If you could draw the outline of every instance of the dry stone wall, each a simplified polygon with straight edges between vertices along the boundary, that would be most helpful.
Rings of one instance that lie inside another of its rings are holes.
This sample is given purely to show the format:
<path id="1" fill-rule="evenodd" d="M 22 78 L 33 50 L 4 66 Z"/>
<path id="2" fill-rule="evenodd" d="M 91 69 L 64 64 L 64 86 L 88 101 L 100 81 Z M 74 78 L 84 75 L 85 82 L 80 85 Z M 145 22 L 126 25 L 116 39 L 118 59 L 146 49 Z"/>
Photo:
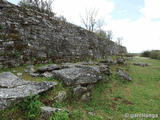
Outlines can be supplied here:
<path id="1" fill-rule="evenodd" d="M 108 55 L 114 55 L 120 53 L 126 53 L 126 48 L 121 46 L 117 47 L 117 45 L 112 41 L 105 39 L 100 38 L 95 34 L 82 28 L 67 22 L 61 20 L 55 17 L 49 18 L 47 14 L 43 14 L 37 11 L 34 11 L 30 9 L 20 7 L 12 4 L 6 1 L 0 1 L 0 68 L 13 67 L 23 64 L 40 63 L 44 63 L 49 62 L 53 60 L 57 62 L 67 62 L 75 60 L 85 60 L 89 58 L 102 58 Z"/>

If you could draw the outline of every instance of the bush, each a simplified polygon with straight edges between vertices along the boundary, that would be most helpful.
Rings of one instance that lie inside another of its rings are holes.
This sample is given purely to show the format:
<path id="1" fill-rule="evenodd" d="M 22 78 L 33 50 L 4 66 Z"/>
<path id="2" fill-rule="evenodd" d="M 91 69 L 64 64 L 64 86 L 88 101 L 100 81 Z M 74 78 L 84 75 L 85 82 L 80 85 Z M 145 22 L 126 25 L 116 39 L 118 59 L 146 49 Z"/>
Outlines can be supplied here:
<path id="1" fill-rule="evenodd" d="M 139 54 L 133 53 L 128 53 L 124 55 L 127 57 L 134 57 L 138 55 Z"/>
<path id="2" fill-rule="evenodd" d="M 143 57 L 149 57 L 153 59 L 159 59 L 160 61 L 160 50 L 153 50 L 151 51 L 145 51 L 140 55 Z"/>
<path id="3" fill-rule="evenodd" d="M 152 50 L 150 53 L 150 57 L 153 59 L 159 59 L 160 53 L 160 51 L 158 50 Z"/>
<path id="4" fill-rule="evenodd" d="M 150 53 L 152 52 L 149 51 L 145 51 L 140 55 L 143 57 L 150 57 Z"/>
<path id="5" fill-rule="evenodd" d="M 35 120 L 38 119 L 39 114 L 40 116 L 41 111 L 40 106 L 41 108 L 42 104 L 39 100 L 39 96 L 37 95 L 38 96 L 34 96 L 31 94 L 29 98 L 25 99 L 20 105 L 20 108 L 25 112 L 27 119 L 31 120 Z"/>

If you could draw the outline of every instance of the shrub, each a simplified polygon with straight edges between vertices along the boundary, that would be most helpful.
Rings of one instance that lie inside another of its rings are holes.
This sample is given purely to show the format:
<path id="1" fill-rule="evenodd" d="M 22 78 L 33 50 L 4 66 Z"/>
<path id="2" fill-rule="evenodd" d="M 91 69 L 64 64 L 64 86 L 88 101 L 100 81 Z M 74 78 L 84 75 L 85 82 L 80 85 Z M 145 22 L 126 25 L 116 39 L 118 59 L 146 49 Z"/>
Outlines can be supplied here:
<path id="1" fill-rule="evenodd" d="M 138 55 L 139 54 L 133 53 L 128 53 L 124 55 L 127 57 L 134 57 Z"/>
<path id="2" fill-rule="evenodd" d="M 159 59 L 160 61 L 160 50 L 153 50 L 151 51 L 145 51 L 140 55 L 143 57 L 149 57 L 153 59 Z"/>
<path id="3" fill-rule="evenodd" d="M 145 51 L 140 55 L 143 57 L 150 57 L 150 53 L 152 52 L 149 51 Z"/>
<path id="4" fill-rule="evenodd" d="M 160 51 L 156 50 L 152 50 L 150 53 L 150 57 L 153 59 L 158 59 L 158 55 L 160 52 Z"/>
<path id="5" fill-rule="evenodd" d="M 39 116 L 41 111 L 40 106 L 41 108 L 42 104 L 39 100 L 39 96 L 37 95 L 38 96 L 33 96 L 32 94 L 28 97 L 30 98 L 25 99 L 20 105 L 20 108 L 25 112 L 27 119 L 31 120 L 35 120 L 38 119 L 38 115 Z"/>

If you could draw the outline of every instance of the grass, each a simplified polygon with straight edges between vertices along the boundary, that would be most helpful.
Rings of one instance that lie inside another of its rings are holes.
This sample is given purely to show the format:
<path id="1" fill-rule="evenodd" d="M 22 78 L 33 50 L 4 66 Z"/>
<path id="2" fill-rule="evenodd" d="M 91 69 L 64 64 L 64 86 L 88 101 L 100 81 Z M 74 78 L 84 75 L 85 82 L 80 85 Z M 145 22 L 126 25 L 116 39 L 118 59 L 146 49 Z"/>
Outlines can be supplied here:
<path id="1" fill-rule="evenodd" d="M 57 102 L 52 104 L 54 107 L 65 108 L 71 112 L 69 116 L 64 112 L 56 113 L 57 120 L 62 118 L 65 120 L 65 118 L 71 120 L 129 120 L 125 116 L 126 113 L 133 114 L 137 113 L 156 114 L 160 114 L 160 76 L 160 61 L 148 58 L 139 57 L 135 57 L 134 60 L 129 62 L 129 65 L 123 66 L 114 66 L 116 65 L 111 66 L 112 72 L 113 74 L 109 82 L 101 82 L 97 84 L 93 90 L 93 99 L 88 102 L 80 102 L 77 98 L 71 97 L 67 98 L 64 102 Z M 17 120 L 26 120 L 25 114 L 23 114 L 21 110 L 18 109 L 17 105 L 13 105 L 13 106 L 3 111 L 0 111 L 0 120 L 7 120 L 7 116 L 11 117 Z M 41 103 L 46 103 L 52 99 L 59 91 L 64 90 L 70 91 L 70 89 L 65 87 L 60 82 L 57 88 L 41 94 L 40 99 Z M 115 73 L 117 68 L 121 68 L 129 73 L 133 80 L 132 82 L 126 82 L 119 80 Z M 42 81 L 47 80 L 46 78 L 30 78 L 25 72 L 23 78 L 28 80 L 35 81 Z M 132 62 L 141 62 L 150 64 L 150 66 L 144 67 L 138 66 L 134 66 Z M 23 72 L 23 67 L 15 68 L 17 72 Z M 94 114 L 89 116 L 88 112 L 92 112 Z M 50 81 L 57 81 L 54 79 L 48 79 Z M 133 120 L 138 120 L 141 118 L 133 118 Z M 155 118 L 155 120 L 159 120 L 160 118 Z M 147 119 L 152 119 L 151 117 Z"/>

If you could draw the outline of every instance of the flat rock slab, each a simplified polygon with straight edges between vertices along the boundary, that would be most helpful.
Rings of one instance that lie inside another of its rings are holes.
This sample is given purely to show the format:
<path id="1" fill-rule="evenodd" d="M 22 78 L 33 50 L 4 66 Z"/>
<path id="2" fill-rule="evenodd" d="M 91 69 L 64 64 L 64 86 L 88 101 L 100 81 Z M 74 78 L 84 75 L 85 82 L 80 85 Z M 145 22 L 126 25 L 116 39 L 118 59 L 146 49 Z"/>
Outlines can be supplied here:
<path id="1" fill-rule="evenodd" d="M 66 68 L 58 70 L 54 70 L 52 71 L 53 77 L 54 77 L 60 80 L 65 84 L 69 86 L 79 85 L 86 84 L 92 84 L 97 82 L 102 79 L 102 76 L 100 74 L 99 68 L 95 67 L 93 67 L 82 65 L 75 65 L 77 64 L 73 65 L 73 63 L 70 67 L 69 65 L 68 68 Z"/>
<path id="2" fill-rule="evenodd" d="M 54 87 L 58 84 L 55 82 L 34 82 L 26 81 L 22 79 L 20 79 L 16 76 L 13 74 L 9 72 L 2 72 L 4 73 L 0 73 L 0 109 L 3 109 L 10 106 L 12 103 L 17 102 L 23 98 L 30 96 L 30 94 L 35 95 L 48 90 L 49 89 Z"/>
<path id="3" fill-rule="evenodd" d="M 50 72 L 49 71 L 61 69 L 61 66 L 60 66 L 56 64 L 51 64 L 49 65 L 48 65 L 38 68 L 36 72 L 39 73 L 48 72 L 46 71 Z"/>

